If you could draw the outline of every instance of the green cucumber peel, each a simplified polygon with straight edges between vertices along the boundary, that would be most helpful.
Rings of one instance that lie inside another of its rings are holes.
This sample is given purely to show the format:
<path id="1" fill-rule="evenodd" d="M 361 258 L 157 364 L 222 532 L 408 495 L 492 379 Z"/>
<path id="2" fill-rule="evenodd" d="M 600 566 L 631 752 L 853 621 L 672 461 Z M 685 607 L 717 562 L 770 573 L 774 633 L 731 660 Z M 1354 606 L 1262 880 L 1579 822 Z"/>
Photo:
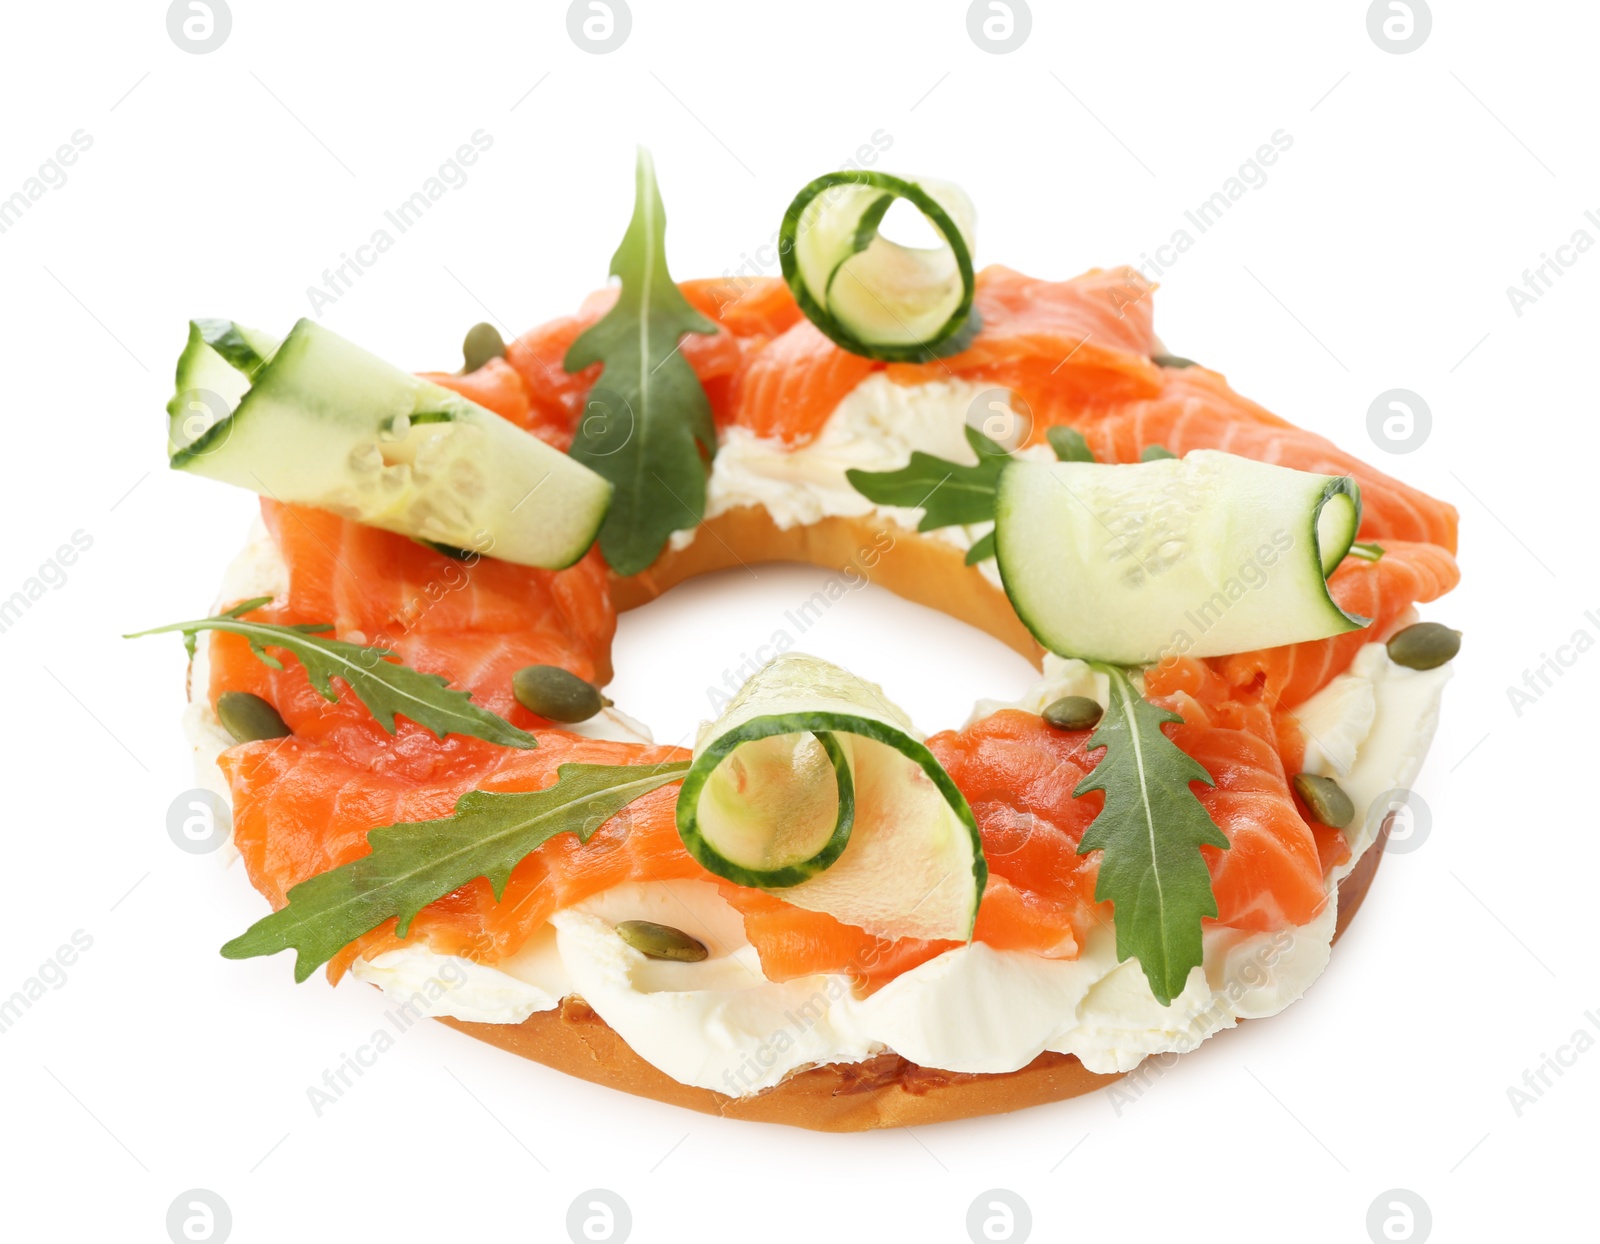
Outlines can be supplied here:
<path id="1" fill-rule="evenodd" d="M 798 885 L 834 865 L 848 844 L 855 821 L 855 787 L 849 762 L 832 729 L 815 728 L 819 715 L 796 715 L 756 718 L 722 736 L 696 758 L 681 789 L 677 812 L 680 836 L 687 850 L 706 870 L 742 886 L 772 890 L 784 889 Z M 746 744 L 785 736 L 808 734 L 816 740 L 832 765 L 836 789 L 836 815 L 831 832 L 814 852 L 782 862 L 739 862 L 725 846 L 718 846 L 700 817 L 701 795 L 721 764 Z"/>
<path id="2" fill-rule="evenodd" d="M 605 479 L 526 430 L 439 384 L 397 368 L 313 321 L 302 318 L 280 342 L 227 321 L 195 321 L 177 369 L 175 396 L 168 405 L 170 466 L 240 487 L 286 504 L 312 506 L 434 546 L 481 550 L 501 560 L 548 569 L 569 567 L 585 555 L 605 518 L 613 489 Z"/>
<path id="3" fill-rule="evenodd" d="M 779 248 L 783 274 L 806 317 L 839 347 L 863 357 L 892 362 L 927 362 L 966 350 L 982 325 L 976 309 L 969 203 L 957 188 L 933 182 L 937 195 L 919 182 L 876 171 L 848 170 L 823 175 L 803 187 L 786 210 L 780 229 Z M 941 235 L 946 250 L 924 250 L 899 246 L 879 236 L 879 226 L 895 198 L 912 203 Z"/>
<path id="4" fill-rule="evenodd" d="M 1132 464 L 1014 461 L 1000 476 L 996 506 L 995 552 L 1004 587 L 1020 618 L 1044 648 L 1058 655 L 1135 667 L 1178 655 L 1209 657 L 1318 639 L 1365 627 L 1369 620 L 1341 609 L 1326 579 L 1350 549 L 1360 522 L 1360 490 L 1351 478 L 1302 472 L 1210 450 L 1196 450 L 1183 457 Z"/>
<path id="5" fill-rule="evenodd" d="M 757 672 L 726 707 L 719 720 L 704 727 L 676 806 L 679 834 L 687 850 L 709 871 L 741 884 L 772 891 L 794 906 L 824 913 L 883 937 L 969 940 L 988 875 L 976 821 L 963 795 L 901 711 L 884 699 L 880 689 L 818 658 L 788 652 Z M 805 744 L 811 737 L 822 743 L 826 759 Z"/>

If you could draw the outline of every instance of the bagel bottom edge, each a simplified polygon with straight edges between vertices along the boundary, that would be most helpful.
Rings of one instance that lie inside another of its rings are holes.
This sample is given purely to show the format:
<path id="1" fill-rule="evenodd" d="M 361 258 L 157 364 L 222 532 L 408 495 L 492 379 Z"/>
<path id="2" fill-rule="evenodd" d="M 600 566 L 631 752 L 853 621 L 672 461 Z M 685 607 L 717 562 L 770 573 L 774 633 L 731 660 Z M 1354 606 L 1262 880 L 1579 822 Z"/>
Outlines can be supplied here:
<path id="1" fill-rule="evenodd" d="M 1115 1082 L 1122 1075 L 1092 1073 L 1073 1055 L 1045 1052 L 1020 1070 L 998 1074 L 950 1073 L 918 1066 L 890 1052 L 859 1063 L 829 1064 L 800 1071 L 760 1094 L 740 1098 L 680 1083 L 645 1061 L 603 1020 L 579 998 L 569 997 L 556 1009 L 533 1014 L 520 1024 L 486 1024 L 441 1017 L 441 1022 L 479 1040 L 579 1078 L 636 1095 L 722 1117 L 781 1124 L 828 1132 L 849 1132 L 946 1121 L 1007 1112 L 1085 1094 Z M 1335 944 L 1365 898 L 1383 853 L 1388 826 L 1339 887 Z"/>

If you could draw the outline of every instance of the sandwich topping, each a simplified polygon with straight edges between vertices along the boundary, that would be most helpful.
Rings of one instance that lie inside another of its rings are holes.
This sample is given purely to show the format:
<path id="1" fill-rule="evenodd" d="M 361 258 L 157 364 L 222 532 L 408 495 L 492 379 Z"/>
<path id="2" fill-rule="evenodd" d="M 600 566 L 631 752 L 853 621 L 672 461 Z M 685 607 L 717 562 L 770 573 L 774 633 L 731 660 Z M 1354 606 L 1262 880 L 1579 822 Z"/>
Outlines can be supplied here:
<path id="1" fill-rule="evenodd" d="M 670 281 L 654 167 L 641 155 L 633 220 L 611 266 L 621 289 L 448 375 L 408 376 L 312 324 L 277 339 L 224 321 L 196 320 L 180 363 L 168 434 L 173 466 L 261 491 L 264 524 L 229 574 L 215 615 L 176 625 L 194 657 L 189 725 L 202 775 L 231 802 L 236 848 L 273 911 L 223 948 L 230 958 L 295 951 L 297 980 L 323 965 L 460 1020 L 511 1024 L 579 997 L 646 1060 L 681 1082 L 743 1097 L 806 1067 L 888 1052 L 946 1072 L 1012 1072 L 1046 1051 L 1075 1055 L 1092 1072 L 1118 1072 L 1289 1004 L 1325 966 L 1337 923 L 1338 886 L 1375 842 L 1426 753 L 1460 634 L 1416 619 L 1414 607 L 1454 587 L 1455 512 L 1239 398 L 1214 371 L 1167 362 L 1151 331 L 1149 286 L 1127 269 L 1055 283 L 971 265 L 972 206 L 957 189 L 925 181 L 824 178 L 806 188 L 786 219 L 788 280 Z M 608 679 L 617 583 L 716 535 L 703 522 L 748 509 L 782 531 L 838 518 L 955 547 L 950 591 L 1002 593 L 1044 654 L 1041 678 L 1019 703 L 980 702 L 966 725 L 925 736 L 870 681 L 801 653 L 783 652 L 753 676 L 691 749 L 661 746 L 598 691 Z M 879 236 L 886 212 L 903 200 L 925 213 L 943 246 L 919 252 Z"/>

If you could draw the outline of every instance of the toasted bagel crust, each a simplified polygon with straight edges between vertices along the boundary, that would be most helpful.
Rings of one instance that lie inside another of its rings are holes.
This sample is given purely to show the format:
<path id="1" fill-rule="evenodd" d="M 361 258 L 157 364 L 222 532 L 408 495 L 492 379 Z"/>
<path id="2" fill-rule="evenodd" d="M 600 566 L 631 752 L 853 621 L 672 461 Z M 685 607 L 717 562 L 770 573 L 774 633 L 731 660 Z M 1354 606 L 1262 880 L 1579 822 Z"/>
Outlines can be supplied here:
<path id="1" fill-rule="evenodd" d="M 890 1052 L 860 1063 L 830 1064 L 799 1071 L 768 1090 L 741 1098 L 679 1083 L 646 1061 L 580 999 L 567 998 L 557 1009 L 533 1014 L 521 1024 L 485 1024 L 442 1017 L 441 1022 L 478 1039 L 582 1079 L 707 1114 L 836 1132 L 930 1123 L 1005 1112 L 1077 1096 L 1115 1082 L 1120 1075 L 1091 1073 L 1072 1055 L 1045 1052 L 1017 1072 L 967 1075 L 920 1067 Z M 710 518 L 687 547 L 667 550 L 647 572 L 612 581 L 618 610 L 637 608 L 692 577 L 741 565 L 783 561 L 803 562 L 842 572 L 852 569 L 901 596 L 978 627 L 1039 665 L 1043 651 L 1018 619 L 1005 594 L 974 567 L 966 567 L 961 549 L 875 517 L 829 517 L 812 524 L 780 528 L 763 508 L 744 507 Z M 1340 886 L 1335 943 L 1364 899 L 1382 855 L 1387 828 Z"/>

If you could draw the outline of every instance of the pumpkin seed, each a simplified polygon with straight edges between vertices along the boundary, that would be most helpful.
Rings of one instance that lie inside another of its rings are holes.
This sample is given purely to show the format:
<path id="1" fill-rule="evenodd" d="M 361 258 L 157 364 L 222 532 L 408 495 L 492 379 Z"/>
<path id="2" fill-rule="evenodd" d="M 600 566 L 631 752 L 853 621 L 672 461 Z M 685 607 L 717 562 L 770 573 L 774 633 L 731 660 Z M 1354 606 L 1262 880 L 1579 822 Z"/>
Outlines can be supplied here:
<path id="1" fill-rule="evenodd" d="M 1161 445 L 1151 444 L 1142 451 L 1140 461 L 1145 463 L 1167 459 L 1175 459 L 1179 456 Z"/>
<path id="2" fill-rule="evenodd" d="M 1437 622 L 1421 622 L 1405 628 L 1393 636 L 1386 645 L 1389 657 L 1397 664 L 1416 670 L 1429 670 L 1444 664 L 1454 658 L 1460 650 L 1461 633 Z"/>
<path id="3" fill-rule="evenodd" d="M 217 716 L 226 730 L 240 743 L 269 739 L 287 737 L 293 733 L 272 704 L 258 696 L 247 692 L 227 691 L 218 696 L 216 707 Z"/>
<path id="4" fill-rule="evenodd" d="M 576 723 L 588 720 L 611 703 L 594 685 L 558 666 L 544 665 L 530 665 L 519 670 L 513 675 L 512 686 L 515 699 L 527 709 L 549 720 L 564 723 Z"/>
<path id="5" fill-rule="evenodd" d="M 463 374 L 474 372 L 495 358 L 505 358 L 506 348 L 498 329 L 492 324 L 484 322 L 475 325 L 467 332 L 463 345 L 464 365 Z"/>
<path id="6" fill-rule="evenodd" d="M 1041 714 L 1045 721 L 1054 728 L 1067 731 L 1089 729 L 1097 725 L 1103 715 L 1103 708 L 1093 698 L 1077 695 L 1059 698 L 1046 707 Z"/>
<path id="7" fill-rule="evenodd" d="M 707 947 L 700 941 L 673 927 L 642 920 L 632 920 L 619 923 L 616 927 L 617 934 L 626 944 L 649 958 L 681 962 L 700 962 L 708 957 Z"/>
<path id="8" fill-rule="evenodd" d="M 1319 822 L 1333 828 L 1343 829 L 1348 827 L 1355 818 L 1354 805 L 1348 794 L 1332 779 L 1317 774 L 1300 773 L 1293 780 L 1294 788 Z"/>
<path id="9" fill-rule="evenodd" d="M 1170 354 L 1158 354 L 1152 356 L 1151 360 L 1156 366 L 1174 369 L 1183 369 L 1199 365 L 1195 361 L 1184 357 Z"/>

